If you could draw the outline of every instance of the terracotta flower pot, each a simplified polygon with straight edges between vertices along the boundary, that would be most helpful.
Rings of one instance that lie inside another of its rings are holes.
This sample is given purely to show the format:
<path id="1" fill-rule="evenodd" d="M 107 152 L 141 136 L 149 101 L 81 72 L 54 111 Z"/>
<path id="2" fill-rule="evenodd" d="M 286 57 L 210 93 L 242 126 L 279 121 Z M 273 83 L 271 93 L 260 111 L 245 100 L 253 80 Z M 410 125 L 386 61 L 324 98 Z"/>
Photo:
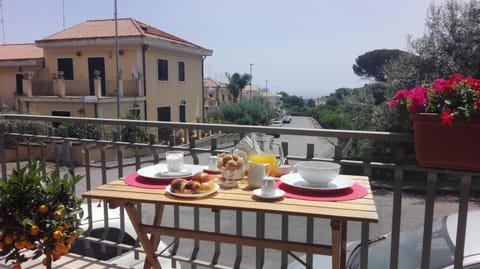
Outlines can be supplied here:
<path id="1" fill-rule="evenodd" d="M 475 119 L 472 123 L 460 125 L 446 126 L 443 125 L 439 114 L 420 113 L 412 116 L 412 122 L 414 130 L 414 136 L 416 156 L 418 162 L 421 166 L 428 167 L 465 170 L 480 171 L 480 119 Z"/>

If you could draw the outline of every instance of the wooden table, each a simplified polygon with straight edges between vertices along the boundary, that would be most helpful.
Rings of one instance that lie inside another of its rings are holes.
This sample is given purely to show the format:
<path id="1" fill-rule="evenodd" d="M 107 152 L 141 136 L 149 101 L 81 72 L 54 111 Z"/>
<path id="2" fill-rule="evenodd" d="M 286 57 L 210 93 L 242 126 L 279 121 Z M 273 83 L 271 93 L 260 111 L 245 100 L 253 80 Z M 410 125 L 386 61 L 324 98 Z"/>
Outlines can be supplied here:
<path id="1" fill-rule="evenodd" d="M 272 202 L 258 199 L 254 197 L 243 180 L 239 181 L 239 187 L 235 189 L 221 189 L 207 198 L 195 199 L 188 199 L 175 197 L 169 194 L 163 189 L 150 189 L 128 186 L 122 179 L 116 180 L 84 193 L 82 197 L 106 200 L 111 207 L 124 206 L 146 254 L 145 268 L 161 268 L 155 254 L 155 250 L 160 240 L 160 235 L 166 235 L 174 237 L 195 239 L 281 250 L 328 255 L 332 255 L 332 269 L 345 268 L 346 252 L 346 241 L 347 221 L 371 222 L 378 222 L 378 217 L 371 191 L 368 177 L 360 176 L 349 176 L 368 190 L 368 195 L 360 199 L 338 202 L 321 202 L 286 198 Z M 217 210 L 222 209 L 248 211 L 262 213 L 271 213 L 330 219 L 332 232 L 331 245 L 326 245 L 270 239 L 194 230 L 161 226 L 164 205 L 172 205 L 211 208 Z M 135 204 L 140 202 L 154 204 L 155 212 L 152 224 L 143 224 Z"/>

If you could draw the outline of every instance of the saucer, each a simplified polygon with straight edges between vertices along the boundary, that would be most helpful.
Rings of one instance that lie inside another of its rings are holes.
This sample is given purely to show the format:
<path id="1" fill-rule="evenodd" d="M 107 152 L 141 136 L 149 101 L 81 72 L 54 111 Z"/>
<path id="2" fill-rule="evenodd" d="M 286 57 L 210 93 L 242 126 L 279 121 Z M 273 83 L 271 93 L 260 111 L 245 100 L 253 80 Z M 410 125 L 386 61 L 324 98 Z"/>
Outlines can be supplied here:
<path id="1" fill-rule="evenodd" d="M 272 195 L 263 195 L 262 193 L 262 189 L 260 188 L 253 190 L 253 195 L 263 199 L 277 199 L 282 197 L 286 194 L 285 193 L 283 190 L 279 189 L 275 189 L 275 193 Z"/>
<path id="2" fill-rule="evenodd" d="M 280 177 L 280 181 L 285 184 L 293 187 L 299 189 L 307 190 L 312 191 L 327 191 L 340 190 L 352 187 L 356 183 L 348 177 L 340 175 L 328 183 L 326 184 L 312 184 L 306 181 L 297 173 L 291 173 Z"/>
<path id="3" fill-rule="evenodd" d="M 182 171 L 176 171 L 174 172 L 166 170 L 162 171 L 158 171 L 155 174 L 156 177 L 164 178 L 171 177 L 181 177 L 188 176 L 192 175 L 192 171 L 189 169 L 184 168 L 180 170 Z"/>
<path id="4" fill-rule="evenodd" d="M 178 172 L 169 172 L 167 169 L 166 162 L 157 164 L 141 168 L 136 172 L 141 176 L 146 178 L 157 179 L 171 179 L 179 177 L 184 178 L 190 177 L 195 173 L 203 171 L 203 167 L 197 165 L 193 165 L 185 164 L 182 170 Z"/>

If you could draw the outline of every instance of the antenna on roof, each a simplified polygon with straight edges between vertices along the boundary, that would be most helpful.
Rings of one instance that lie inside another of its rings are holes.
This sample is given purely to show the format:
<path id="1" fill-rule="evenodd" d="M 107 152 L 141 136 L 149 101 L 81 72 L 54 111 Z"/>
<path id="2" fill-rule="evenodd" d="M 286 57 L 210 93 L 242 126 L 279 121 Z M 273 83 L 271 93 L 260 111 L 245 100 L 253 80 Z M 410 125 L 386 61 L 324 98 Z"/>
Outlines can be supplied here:
<path id="1" fill-rule="evenodd" d="M 0 0 L 0 17 L 2 28 L 2 43 L 5 44 L 5 31 L 4 22 L 3 11 L 2 0 Z"/>
<path id="2" fill-rule="evenodd" d="M 64 0 L 62 0 L 62 8 L 63 24 L 63 29 L 65 29 L 65 4 Z"/>

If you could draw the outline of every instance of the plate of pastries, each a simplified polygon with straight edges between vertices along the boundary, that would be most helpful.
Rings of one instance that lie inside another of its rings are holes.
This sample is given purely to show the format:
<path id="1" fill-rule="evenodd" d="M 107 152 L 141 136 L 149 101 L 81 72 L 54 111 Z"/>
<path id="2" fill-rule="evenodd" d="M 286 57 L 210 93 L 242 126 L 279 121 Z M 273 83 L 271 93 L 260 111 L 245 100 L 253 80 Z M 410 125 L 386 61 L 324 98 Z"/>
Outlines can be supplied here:
<path id="1" fill-rule="evenodd" d="M 211 178 L 209 174 L 204 172 L 196 172 L 192 177 L 187 179 L 183 178 L 177 178 L 173 180 L 166 188 L 166 192 L 170 194 L 178 197 L 193 198 L 200 198 L 208 196 L 218 191 L 219 187 Z"/>

